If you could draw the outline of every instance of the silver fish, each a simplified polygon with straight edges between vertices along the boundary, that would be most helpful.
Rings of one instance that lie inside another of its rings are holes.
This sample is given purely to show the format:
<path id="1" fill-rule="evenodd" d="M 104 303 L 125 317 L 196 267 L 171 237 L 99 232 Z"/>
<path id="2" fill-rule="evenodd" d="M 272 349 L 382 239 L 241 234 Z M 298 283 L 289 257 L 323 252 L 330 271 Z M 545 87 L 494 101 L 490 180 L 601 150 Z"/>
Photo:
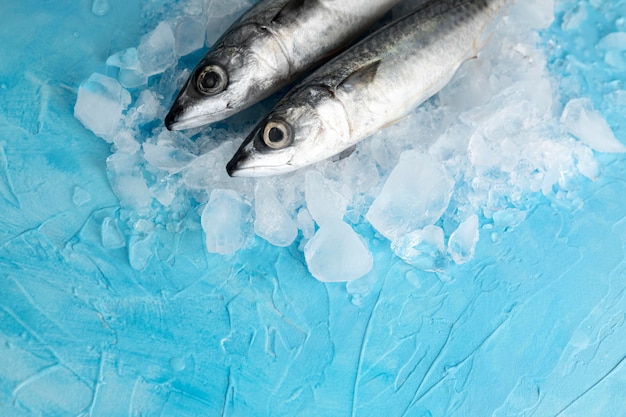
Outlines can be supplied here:
<path id="1" fill-rule="evenodd" d="M 354 146 L 366 137 L 406 116 L 410 111 L 435 94 L 448 83 L 463 62 L 475 56 L 487 40 L 493 26 L 511 0 L 441 0 L 431 2 L 374 33 L 324 65 L 293 88 L 253 130 L 227 165 L 227 170 L 230 176 L 263 176 L 286 173 L 338 154 Z"/>
<path id="2" fill-rule="evenodd" d="M 396 4 L 400 0 L 262 0 L 233 24 L 215 44 L 197 66 L 180 92 L 164 121 L 167 128 L 171 130 L 185 129 L 200 126 L 224 119 L 260 101 L 301 76 L 303 72 L 344 48 Z"/>

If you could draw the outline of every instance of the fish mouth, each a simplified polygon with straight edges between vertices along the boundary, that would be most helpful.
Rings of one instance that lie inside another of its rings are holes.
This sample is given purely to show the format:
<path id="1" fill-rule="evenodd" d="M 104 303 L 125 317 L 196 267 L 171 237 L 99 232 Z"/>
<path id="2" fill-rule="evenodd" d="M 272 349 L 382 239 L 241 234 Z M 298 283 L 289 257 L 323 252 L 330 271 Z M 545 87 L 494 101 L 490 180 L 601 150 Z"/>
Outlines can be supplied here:
<path id="1" fill-rule="evenodd" d="M 278 167 L 269 165 L 265 166 L 259 166 L 261 165 L 247 167 L 245 166 L 238 166 L 238 161 L 232 160 L 226 165 L 226 170 L 229 176 L 234 178 L 237 177 L 264 177 L 269 176 L 286 174 L 292 171 L 290 170 L 277 169 Z"/>
<path id="2" fill-rule="evenodd" d="M 182 117 L 182 110 L 174 105 L 163 120 L 166 128 L 171 131 L 189 129 L 204 126 L 220 119 L 214 118 L 207 114 L 203 114 L 189 117 Z"/>
<path id="3" fill-rule="evenodd" d="M 289 163 L 283 164 L 267 164 L 261 165 L 255 163 L 254 155 L 242 146 L 226 165 L 226 171 L 230 177 L 260 177 L 284 174 L 292 171 Z"/>
<path id="4" fill-rule="evenodd" d="M 179 127 L 178 116 L 174 110 L 173 107 L 167 114 L 164 120 L 164 124 L 167 129 L 171 131 L 175 130 L 179 130 Z"/>
<path id="5" fill-rule="evenodd" d="M 247 172 L 254 171 L 252 167 L 246 166 L 248 161 L 250 160 L 250 156 L 249 152 L 245 149 L 246 141 L 237 151 L 235 154 L 227 164 L 226 166 L 226 170 L 229 176 L 232 177 L 251 176 L 246 174 Z"/>

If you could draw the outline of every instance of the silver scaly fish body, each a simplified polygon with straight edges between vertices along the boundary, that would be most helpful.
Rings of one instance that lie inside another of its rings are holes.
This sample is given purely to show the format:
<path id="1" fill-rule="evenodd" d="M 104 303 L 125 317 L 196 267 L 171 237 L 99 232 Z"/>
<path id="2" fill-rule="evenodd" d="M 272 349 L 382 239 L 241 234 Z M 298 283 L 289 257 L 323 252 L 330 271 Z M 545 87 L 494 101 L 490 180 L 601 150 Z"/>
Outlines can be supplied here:
<path id="1" fill-rule="evenodd" d="M 440 0 L 429 3 L 376 32 L 320 68 L 292 89 L 256 127 L 227 166 L 230 176 L 263 176 L 285 173 L 341 153 L 366 137 L 406 116 L 410 111 L 435 94 L 447 84 L 464 61 L 475 56 L 486 41 L 494 22 L 511 0 Z"/>
<path id="2" fill-rule="evenodd" d="M 262 0 L 230 27 L 199 63 L 180 92 L 165 120 L 165 124 L 170 131 L 200 126 L 224 119 L 256 103 L 296 79 L 305 71 L 345 47 L 400 0 L 271 0 Z"/>

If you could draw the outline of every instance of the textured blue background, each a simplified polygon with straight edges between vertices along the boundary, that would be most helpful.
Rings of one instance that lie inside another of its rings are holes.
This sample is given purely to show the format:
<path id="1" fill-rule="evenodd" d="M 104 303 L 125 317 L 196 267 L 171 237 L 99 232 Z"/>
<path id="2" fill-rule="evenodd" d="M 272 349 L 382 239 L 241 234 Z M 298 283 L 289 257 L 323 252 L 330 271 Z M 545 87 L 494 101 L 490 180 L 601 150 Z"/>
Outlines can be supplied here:
<path id="1" fill-rule="evenodd" d="M 375 268 L 367 277 L 349 284 L 323 284 L 310 277 L 296 248 L 276 248 L 258 239 L 251 248 L 229 257 L 206 254 L 201 230 L 172 234 L 160 230 L 154 243 L 156 254 L 142 273 L 130 268 L 127 249 L 104 249 L 101 239 L 101 221 L 118 214 L 119 204 L 107 181 L 105 162 L 110 147 L 89 132 L 72 116 L 77 88 L 93 71 L 104 71 L 104 62 L 111 53 L 134 45 L 159 14 L 141 15 L 138 0 L 111 1 L 112 11 L 101 18 L 91 13 L 91 1 L 0 1 L 0 104 L 0 416 L 294 416 L 451 416 L 555 416 L 626 415 L 623 398 L 626 381 L 626 265 L 624 255 L 626 236 L 626 159 L 622 156 L 600 156 L 604 168 L 599 181 L 580 180 L 584 206 L 560 206 L 541 197 L 530 197 L 527 220 L 512 230 L 482 230 L 474 261 L 449 270 L 450 281 L 443 282 L 435 275 L 414 270 L 390 254 L 387 242 L 377 240 L 367 226 L 362 227 L 375 257 Z M 626 106 L 623 94 L 625 71 L 609 68 L 594 47 L 599 38 L 623 27 L 624 1 L 561 1 L 557 2 L 556 23 L 543 34 L 552 72 L 559 81 L 564 103 L 570 97 L 590 96 L 623 142 Z M 562 16 L 577 7 L 588 12 L 579 30 L 561 31 Z"/>

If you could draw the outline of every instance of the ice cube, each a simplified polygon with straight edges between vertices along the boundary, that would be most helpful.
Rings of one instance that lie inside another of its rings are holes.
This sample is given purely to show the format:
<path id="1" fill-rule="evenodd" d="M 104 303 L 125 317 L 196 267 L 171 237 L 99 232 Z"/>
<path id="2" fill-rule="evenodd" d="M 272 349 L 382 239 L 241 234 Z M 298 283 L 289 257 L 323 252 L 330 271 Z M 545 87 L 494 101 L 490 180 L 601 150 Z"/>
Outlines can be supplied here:
<path id="1" fill-rule="evenodd" d="M 202 14 L 205 8 L 207 1 L 205 0 L 187 0 L 184 4 L 184 10 L 185 14 L 190 15 L 196 16 Z"/>
<path id="2" fill-rule="evenodd" d="M 296 224 L 287 211 L 279 201 L 273 189 L 267 181 L 259 181 L 255 188 L 255 213 L 254 230 L 257 235 L 274 245 L 282 247 L 290 245 L 294 241 L 297 236 L 298 230 Z"/>
<path id="3" fill-rule="evenodd" d="M 600 169 L 598 161 L 594 158 L 592 149 L 585 147 L 576 152 L 576 167 L 580 173 L 588 178 L 593 180 L 597 179 L 600 174 Z"/>
<path id="4" fill-rule="evenodd" d="M 593 104 L 589 98 L 576 98 L 571 100 L 566 104 L 561 117 L 561 121 L 571 134 L 595 150 L 599 152 L 619 153 L 626 152 L 626 146 L 618 141 L 615 137 L 610 127 L 604 118 L 593 108 Z"/>
<path id="5" fill-rule="evenodd" d="M 232 190 L 222 189 L 215 189 L 211 192 L 210 199 L 202 211 L 201 220 L 202 227 L 205 233 L 206 248 L 208 252 L 221 254 L 223 255 L 232 253 L 240 249 L 244 242 L 247 233 L 246 226 L 249 221 L 250 213 L 250 207 L 241 197 L 238 193 Z"/>
<path id="6" fill-rule="evenodd" d="M 478 221 L 478 216 L 474 214 L 463 221 L 451 235 L 448 242 L 448 252 L 456 264 L 462 264 L 467 262 L 473 258 L 475 250 L 476 244 L 479 238 Z"/>
<path id="7" fill-rule="evenodd" d="M 474 166 L 486 168 L 497 166 L 502 163 L 502 154 L 493 149 L 491 142 L 488 142 L 479 132 L 475 132 L 470 138 L 467 149 L 469 160 Z"/>
<path id="8" fill-rule="evenodd" d="M 490 98 L 493 92 L 489 84 L 489 77 L 493 70 L 490 66 L 488 61 L 484 60 L 474 60 L 467 63 L 460 68 L 459 72 L 452 82 L 442 89 L 438 94 L 441 106 L 449 106 L 460 111 L 466 110 L 482 104 Z"/>
<path id="9" fill-rule="evenodd" d="M 216 176 L 219 165 L 220 158 L 217 152 L 209 152 L 201 155 L 189 164 L 181 171 L 185 185 L 189 189 L 207 189 L 214 185 L 216 180 Z"/>
<path id="10" fill-rule="evenodd" d="M 513 6 L 509 14 L 511 22 L 516 22 L 516 26 L 520 27 L 522 25 L 530 29 L 539 29 L 547 27 L 551 24 L 554 19 L 554 0 L 527 0 L 523 2 L 516 2 Z"/>
<path id="11" fill-rule="evenodd" d="M 177 63 L 177 58 L 175 52 L 175 38 L 170 26 L 167 22 L 161 22 L 154 30 L 142 37 L 140 44 L 137 48 L 137 56 L 144 73 L 148 76 L 162 73 L 169 68 Z"/>
<path id="12" fill-rule="evenodd" d="M 105 248 L 110 249 L 114 249 L 123 247 L 126 245 L 124 237 L 118 226 L 116 219 L 111 217 L 106 217 L 103 221 L 101 227 L 101 233 L 102 243 Z"/>
<path id="13" fill-rule="evenodd" d="M 98 136 L 104 139 L 108 142 L 113 142 L 114 135 L 120 127 L 123 113 L 131 102 L 131 98 L 130 93 L 121 86 L 117 80 L 98 73 L 94 73 L 78 88 L 77 100 L 74 109 L 74 116 L 88 129 Z"/>
<path id="14" fill-rule="evenodd" d="M 336 219 L 327 219 L 304 248 L 305 259 L 309 270 L 314 277 L 323 282 L 333 282 L 350 281 L 361 277 L 370 271 L 373 266 L 373 258 L 363 240 L 348 224 Z"/>
<path id="15" fill-rule="evenodd" d="M 454 183 L 443 167 L 433 161 L 431 157 L 413 150 L 403 152 L 398 164 L 392 171 L 379 194 L 368 211 L 366 217 L 376 230 L 392 241 L 411 231 L 423 228 L 427 225 L 436 222 L 444 212 L 448 206 L 453 189 Z"/>
<path id="16" fill-rule="evenodd" d="M 155 93 L 149 90 L 145 90 L 141 92 L 135 104 L 134 108 L 136 109 L 138 116 L 137 123 L 144 123 L 152 121 L 156 119 L 164 110 L 164 109 Z"/>
<path id="17" fill-rule="evenodd" d="M 310 239 L 314 235 L 315 229 L 315 224 L 311 215 L 307 208 L 303 207 L 298 212 L 296 218 L 298 227 L 302 232 L 304 239 Z"/>
<path id="18" fill-rule="evenodd" d="M 129 154 L 134 154 L 140 149 L 141 145 L 136 141 L 134 132 L 130 130 L 126 129 L 122 129 L 115 134 L 113 141 L 118 151 Z"/>
<path id="19" fill-rule="evenodd" d="M 212 17 L 225 17 L 237 12 L 237 11 L 245 9 L 250 5 L 250 0 L 241 0 L 229 2 L 225 2 L 220 0 L 206 0 L 206 6 L 207 14 Z"/>
<path id="20" fill-rule="evenodd" d="M 580 28 L 582 23 L 588 18 L 587 8 L 578 6 L 566 11 L 563 17 L 562 29 L 567 31 L 575 29 Z"/>
<path id="21" fill-rule="evenodd" d="M 512 208 L 501 210 L 495 212 L 493 215 L 494 226 L 498 227 L 509 228 L 518 226 L 520 224 L 524 221 L 526 217 L 526 213 L 518 209 Z"/>
<path id="22" fill-rule="evenodd" d="M 391 247 L 395 254 L 409 264 L 419 269 L 426 271 L 441 271 L 445 269 L 446 263 L 446 250 L 444 242 L 444 235 L 443 231 L 440 227 L 432 225 L 428 225 L 422 229 L 416 230 L 400 237 L 391 243 Z"/>
<path id="23" fill-rule="evenodd" d="M 248 195 L 252 195 L 254 182 L 249 178 L 232 178 L 228 176 L 225 167 L 225 162 L 229 160 L 236 151 L 238 144 L 234 139 L 223 143 L 209 152 L 203 154 L 197 158 L 184 168 L 181 172 L 185 186 L 189 189 L 201 190 L 212 188 L 229 188 Z"/>
<path id="24" fill-rule="evenodd" d="M 189 17 L 183 17 L 177 21 L 175 29 L 175 49 L 177 56 L 185 56 L 203 47 L 204 45 L 206 33 L 206 27 L 204 23 L 195 18 Z"/>
<path id="25" fill-rule="evenodd" d="M 120 68 L 132 68 L 139 65 L 137 58 L 137 50 L 134 46 L 126 49 L 119 51 L 109 56 L 106 61 L 106 65 L 115 67 Z"/>
<path id="26" fill-rule="evenodd" d="M 158 136 L 155 143 L 147 142 L 142 145 L 145 159 L 152 165 L 162 170 L 172 173 L 178 172 L 194 160 L 196 159 L 195 151 L 197 151 L 194 143 L 189 140 L 186 136 L 179 132 L 171 132 L 164 129 Z"/>
<path id="27" fill-rule="evenodd" d="M 599 50 L 604 52 L 604 59 L 605 63 L 617 69 L 623 70 L 626 69 L 626 58 L 625 54 L 626 50 L 626 33 L 622 32 L 612 32 L 604 37 L 598 42 L 597 47 Z"/>
<path id="28" fill-rule="evenodd" d="M 312 169 L 305 174 L 305 197 L 308 210 L 311 215 L 317 224 L 320 225 L 326 220 L 331 219 L 342 220 L 346 210 L 347 201 L 343 195 L 333 189 L 331 182 L 326 180 L 320 172 Z"/>
<path id="29" fill-rule="evenodd" d="M 154 198 L 165 207 L 172 207 L 174 200 L 179 189 L 177 182 L 172 180 L 172 177 L 169 176 L 162 179 L 155 184 L 150 187 L 150 190 L 153 197 Z"/>
<path id="30" fill-rule="evenodd" d="M 161 145 L 148 143 L 144 143 L 142 147 L 144 152 L 144 157 L 149 163 L 158 168 L 173 173 L 179 171 L 195 159 L 197 157 L 183 149 L 179 149 L 170 145 Z"/>
<path id="31" fill-rule="evenodd" d="M 134 154 L 128 154 L 121 152 L 117 152 L 107 157 L 107 171 L 111 186 L 123 207 L 133 209 L 140 213 L 149 213 L 152 201 L 152 196 L 146 182 L 140 167 L 141 162 L 141 158 Z"/>
<path id="32" fill-rule="evenodd" d="M 116 79 L 126 88 L 134 88 L 142 86 L 146 84 L 148 79 L 147 75 L 143 71 L 137 55 L 137 48 L 131 47 L 113 54 L 107 59 L 106 64 L 109 66 L 120 68 Z"/>

